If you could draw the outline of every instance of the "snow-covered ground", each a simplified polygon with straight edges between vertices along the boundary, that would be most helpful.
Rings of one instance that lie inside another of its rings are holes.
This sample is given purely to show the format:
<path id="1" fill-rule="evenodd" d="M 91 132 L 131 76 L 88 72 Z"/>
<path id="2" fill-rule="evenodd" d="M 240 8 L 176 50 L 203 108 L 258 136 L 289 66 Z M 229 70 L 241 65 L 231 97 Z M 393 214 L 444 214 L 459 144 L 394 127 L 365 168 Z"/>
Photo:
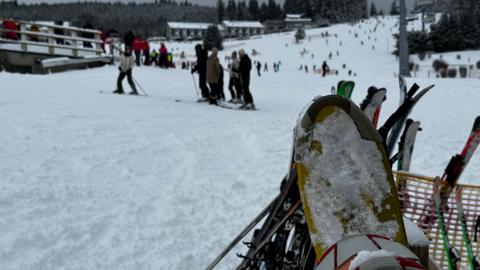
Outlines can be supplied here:
<path id="1" fill-rule="evenodd" d="M 99 90 L 110 91 L 114 89 L 118 70 L 115 66 L 43 76 L 0 73 L 0 140 L 0 269 L 203 269 L 224 247 L 277 193 L 281 179 L 287 171 L 292 131 L 298 113 L 313 96 L 330 94 L 330 88 L 342 79 L 353 79 L 356 83 L 353 100 L 360 103 L 370 85 L 386 87 L 388 91 L 380 122 L 384 121 L 398 104 L 398 79 L 393 76 L 398 71 L 398 61 L 390 53 L 396 21 L 387 17 L 373 34 L 374 19 L 358 25 L 339 25 L 307 31 L 308 38 L 301 44 L 293 44 L 293 33 L 275 34 L 259 39 L 228 42 L 220 57 L 242 47 L 250 53 L 253 48 L 261 53 L 251 59 L 269 63 L 269 71 L 260 77 L 253 73 L 251 88 L 258 111 L 235 111 L 195 103 L 196 97 L 192 76 L 185 70 L 163 70 L 151 67 L 134 68 L 134 77 L 149 94 L 150 98 L 99 94 Z M 421 86 L 436 85 L 418 104 L 411 116 L 422 123 L 423 131 L 418 134 L 412 164 L 412 172 L 433 176 L 441 174 L 451 156 L 461 150 L 474 119 L 480 112 L 480 81 L 476 79 L 437 79 L 420 72 L 421 77 L 406 79 L 410 86 L 415 81 Z M 477 152 L 460 181 L 480 184 L 480 156 Z M 339 72 L 339 76 L 322 77 L 311 72 L 313 64 L 319 68 L 324 60 Z M 245 249 L 238 247 L 219 265 L 219 269 L 230 269 L 240 261 L 234 254 Z M 194 44 L 167 43 L 168 47 L 192 53 Z M 272 73 L 273 61 L 281 61 L 280 73 Z M 309 65 L 309 73 L 298 70 L 299 65 Z M 454 54 L 444 54 L 444 59 L 456 61 Z M 328 43 L 319 33 L 329 31 Z M 478 52 L 468 52 L 475 63 Z M 356 77 L 346 75 L 349 69 Z M 304 49 L 309 52 L 300 57 Z"/>

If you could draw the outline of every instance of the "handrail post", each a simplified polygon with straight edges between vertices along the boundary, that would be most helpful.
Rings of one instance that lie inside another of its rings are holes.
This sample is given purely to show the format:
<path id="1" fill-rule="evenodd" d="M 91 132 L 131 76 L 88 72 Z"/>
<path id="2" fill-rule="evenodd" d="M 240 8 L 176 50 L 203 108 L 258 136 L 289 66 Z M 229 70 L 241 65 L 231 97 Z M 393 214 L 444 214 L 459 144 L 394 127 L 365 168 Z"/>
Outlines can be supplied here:
<path id="1" fill-rule="evenodd" d="M 49 43 L 48 49 L 50 54 L 54 54 L 55 52 L 55 43 L 56 43 L 55 39 L 50 36 L 48 38 L 48 45 Z M 47 29 L 49 35 L 54 35 L 54 28 L 50 26 Z"/>
<path id="2" fill-rule="evenodd" d="M 27 37 L 23 32 L 27 31 L 26 30 L 26 25 L 24 23 L 20 23 L 20 30 L 21 34 L 20 35 L 21 47 L 23 51 L 27 51 L 28 47 L 26 46 L 28 46 L 26 42 L 27 41 Z"/>
<path id="3" fill-rule="evenodd" d="M 72 44 L 72 55 L 76 57 L 77 55 L 78 57 L 78 49 L 77 51 L 78 46 L 78 42 L 75 38 L 77 38 L 78 36 L 78 34 L 76 30 L 74 31 L 69 32 L 71 33 L 71 37 L 73 37 L 74 39 L 71 40 Z"/>

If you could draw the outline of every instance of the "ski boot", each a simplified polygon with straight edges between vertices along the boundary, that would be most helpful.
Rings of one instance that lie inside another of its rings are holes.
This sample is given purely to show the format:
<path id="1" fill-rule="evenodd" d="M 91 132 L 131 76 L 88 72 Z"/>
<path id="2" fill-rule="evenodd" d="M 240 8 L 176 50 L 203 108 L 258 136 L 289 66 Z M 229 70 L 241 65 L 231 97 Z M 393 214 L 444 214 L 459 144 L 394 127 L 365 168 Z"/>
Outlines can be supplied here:
<path id="1" fill-rule="evenodd" d="M 112 92 L 115 94 L 123 94 L 126 92 L 122 91 L 124 90 L 118 89 Z"/>

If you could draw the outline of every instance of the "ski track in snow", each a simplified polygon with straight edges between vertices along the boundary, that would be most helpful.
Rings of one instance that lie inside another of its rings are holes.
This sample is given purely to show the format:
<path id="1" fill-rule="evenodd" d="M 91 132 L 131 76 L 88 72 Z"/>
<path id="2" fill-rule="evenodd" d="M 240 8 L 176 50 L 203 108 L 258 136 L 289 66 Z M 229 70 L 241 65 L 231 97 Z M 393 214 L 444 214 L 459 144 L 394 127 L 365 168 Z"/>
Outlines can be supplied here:
<path id="1" fill-rule="evenodd" d="M 366 89 L 372 84 L 389 89 L 380 119 L 381 124 L 398 104 L 398 79 L 392 76 L 398 68 L 395 58 L 387 52 L 387 44 L 394 45 L 390 29 L 396 22 L 389 17 L 369 41 L 363 36 L 364 46 L 352 35 L 373 28 L 372 20 L 356 26 L 340 25 L 306 31 L 309 36 L 326 31 L 338 34 L 338 38 L 330 37 L 328 47 L 324 39 L 316 37 L 297 45 L 292 43 L 294 33 L 274 34 L 262 39 L 228 42 L 232 49 L 245 48 L 248 53 L 253 47 L 261 53 L 251 60 L 268 61 L 270 72 L 262 74 L 260 79 L 252 69 L 252 91 L 258 111 L 233 111 L 195 103 L 195 92 L 190 72 L 178 70 L 161 70 L 149 67 L 134 68 L 134 77 L 149 94 L 150 98 L 110 95 L 97 92 L 113 90 L 118 70 L 115 66 L 43 76 L 0 73 L 0 122 L 2 126 L 0 156 L 0 264 L 3 269 L 203 269 L 225 246 L 278 192 L 280 181 L 287 171 L 292 140 L 291 135 L 299 111 L 315 96 L 330 93 L 330 88 L 341 79 L 348 79 L 346 72 L 350 69 L 358 74 L 352 98 L 358 105 L 366 94 Z M 408 86 L 415 82 L 424 87 L 435 82 L 436 87 L 419 102 L 410 117 L 422 122 L 423 131 L 417 135 L 411 170 L 424 175 L 441 175 L 450 157 L 461 150 L 477 114 L 480 97 L 477 79 L 443 79 L 427 78 L 426 72 L 419 72 L 420 78 L 407 78 Z M 300 65 L 321 65 L 331 50 L 334 56 L 327 63 L 340 72 L 340 76 L 325 77 L 298 71 Z M 463 175 L 462 182 L 480 183 L 480 156 L 477 152 Z M 245 251 L 245 247 L 239 244 L 220 265 L 218 269 L 232 269 L 239 261 L 235 253 Z M 169 43 L 168 47 L 193 53 L 194 43 Z M 272 73 L 272 61 L 283 61 L 279 73 Z M 464 57 L 477 61 L 478 52 L 463 52 Z M 455 53 L 444 54 L 444 59 L 456 64 Z M 299 52 L 304 48 L 315 54 L 314 59 L 308 54 L 301 58 Z M 421 64 L 429 65 L 435 56 Z M 347 69 L 342 69 L 342 63 L 347 63 Z"/>

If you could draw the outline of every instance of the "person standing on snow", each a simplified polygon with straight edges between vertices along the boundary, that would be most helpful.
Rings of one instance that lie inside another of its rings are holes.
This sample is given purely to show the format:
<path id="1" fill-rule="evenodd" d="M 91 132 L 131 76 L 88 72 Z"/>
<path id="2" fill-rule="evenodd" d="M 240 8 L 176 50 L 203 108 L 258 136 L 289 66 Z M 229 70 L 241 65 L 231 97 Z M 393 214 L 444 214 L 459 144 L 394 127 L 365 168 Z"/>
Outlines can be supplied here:
<path id="1" fill-rule="evenodd" d="M 132 95 L 138 95 L 135 84 L 133 81 L 132 74 L 132 70 L 135 63 L 134 57 L 133 57 L 131 48 L 127 46 L 123 55 L 121 59 L 121 62 L 119 68 L 120 73 L 119 74 L 117 81 L 117 89 L 112 93 L 119 94 L 124 94 L 122 82 L 123 81 L 126 76 L 127 80 L 132 90 L 129 94 Z"/>
<path id="2" fill-rule="evenodd" d="M 329 71 L 329 67 L 326 62 L 325 60 L 322 65 L 322 76 L 325 77 L 325 76 Z"/>
<path id="3" fill-rule="evenodd" d="M 145 38 L 142 43 L 142 48 L 144 59 L 144 65 L 149 65 L 151 64 L 150 55 L 150 47 L 148 42 Z"/>
<path id="4" fill-rule="evenodd" d="M 262 64 L 259 62 L 257 62 L 256 66 L 258 75 L 260 78 L 261 74 L 261 70 Z"/>
<path id="5" fill-rule="evenodd" d="M 164 43 L 161 43 L 160 50 L 159 49 L 160 58 L 159 63 L 162 68 L 164 67 L 168 67 L 168 51 Z"/>
<path id="6" fill-rule="evenodd" d="M 241 101 L 242 95 L 242 91 L 240 81 L 239 69 L 240 63 L 238 59 L 237 52 L 233 51 L 231 55 L 231 62 L 228 67 L 229 67 L 230 78 L 228 88 L 230 92 L 232 99 L 227 102 L 232 103 L 240 103 Z"/>
<path id="7" fill-rule="evenodd" d="M 209 103 L 213 105 L 217 105 L 217 98 L 219 98 L 220 90 L 220 84 L 221 68 L 222 70 L 217 54 L 218 54 L 218 50 L 216 48 L 212 48 L 211 54 L 208 58 L 207 63 L 207 69 L 206 73 L 207 81 L 210 87 L 210 90 Z"/>
<path id="8" fill-rule="evenodd" d="M 198 72 L 199 76 L 199 88 L 201 89 L 201 93 L 202 97 L 197 101 L 200 102 L 204 102 L 208 101 L 209 95 L 209 90 L 206 83 L 207 61 L 208 56 L 207 51 L 207 50 L 203 48 L 201 44 L 196 44 L 195 49 L 197 60 L 195 65 L 192 69 L 191 72 L 192 74 L 196 72 Z"/>
<path id="9" fill-rule="evenodd" d="M 244 100 L 245 104 L 244 104 L 239 108 L 250 109 L 254 109 L 255 107 L 253 102 L 253 98 L 250 92 L 249 85 L 250 87 L 250 72 L 252 67 L 252 63 L 250 58 L 249 57 L 242 48 L 239 52 L 240 56 L 240 64 L 239 68 L 240 72 L 240 80 L 242 88 L 242 92 L 244 96 Z"/>
<path id="10" fill-rule="evenodd" d="M 139 66 L 141 65 L 141 53 L 143 48 L 143 44 L 140 38 L 135 38 L 132 45 L 134 53 L 135 53 L 135 57 L 136 65 Z"/>

